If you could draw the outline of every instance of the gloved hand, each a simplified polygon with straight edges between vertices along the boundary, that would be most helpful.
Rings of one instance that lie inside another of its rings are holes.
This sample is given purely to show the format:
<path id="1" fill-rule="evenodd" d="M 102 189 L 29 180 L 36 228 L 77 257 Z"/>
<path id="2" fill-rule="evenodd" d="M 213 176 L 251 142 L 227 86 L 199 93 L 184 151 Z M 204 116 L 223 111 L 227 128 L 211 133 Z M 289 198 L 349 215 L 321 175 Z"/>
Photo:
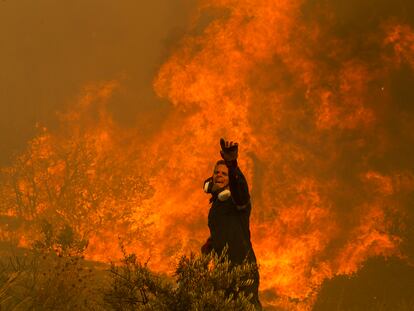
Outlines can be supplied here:
<path id="1" fill-rule="evenodd" d="M 220 152 L 222 157 L 226 162 L 230 162 L 236 160 L 237 160 L 238 154 L 238 144 L 235 142 L 229 141 L 225 141 L 222 137 L 220 140 L 221 149 L 223 149 Z"/>

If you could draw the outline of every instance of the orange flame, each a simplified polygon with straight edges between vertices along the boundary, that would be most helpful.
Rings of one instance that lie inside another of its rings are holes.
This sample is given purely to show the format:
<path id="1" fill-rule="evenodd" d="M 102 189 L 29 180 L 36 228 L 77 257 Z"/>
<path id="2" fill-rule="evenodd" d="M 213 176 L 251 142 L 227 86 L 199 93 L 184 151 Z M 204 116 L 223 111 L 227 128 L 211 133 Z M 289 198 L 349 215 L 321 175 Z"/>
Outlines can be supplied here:
<path id="1" fill-rule="evenodd" d="M 381 30 L 369 34 L 369 45 L 377 52 L 367 56 L 354 54 L 352 38 L 336 36 L 326 25 L 334 27 L 335 19 L 327 8 L 319 8 L 317 19 L 304 14 L 304 1 L 249 1 L 212 0 L 202 2 L 189 34 L 160 70 L 153 84 L 157 94 L 169 100 L 174 109 L 154 137 L 147 137 L 136 130 L 122 128 L 113 121 L 104 106 L 118 86 L 115 82 L 87 88 L 85 94 L 69 113 L 61 115 L 62 129 L 53 134 L 45 130 L 30 144 L 28 152 L 17 161 L 17 167 L 38 167 L 34 176 L 18 175 L 18 187 L 8 195 L 8 202 L 22 194 L 22 207 L 30 207 L 34 193 L 51 192 L 53 196 L 38 199 L 31 217 L 53 213 L 78 226 L 78 231 L 89 236 L 88 258 L 103 260 L 119 255 L 116 239 L 118 235 L 135 251 L 150 258 L 150 266 L 159 271 L 171 271 L 171 265 L 180 254 L 198 250 L 208 235 L 207 223 L 208 199 L 201 190 L 201 182 L 211 174 L 212 166 L 218 158 L 218 139 L 223 137 L 240 142 L 240 165 L 249 181 L 253 205 L 251 230 L 253 243 L 261 269 L 261 291 L 264 304 L 291 310 L 311 310 L 322 282 L 337 275 L 355 273 L 369 256 L 404 256 L 400 250 L 403 237 L 394 228 L 399 217 L 404 217 L 408 207 L 396 197 L 414 191 L 414 173 L 409 167 L 388 162 L 390 152 L 398 142 L 388 125 L 388 115 L 394 112 L 389 74 L 404 64 L 414 68 L 414 33 L 410 26 L 391 22 L 383 23 Z M 73 173 L 76 182 L 72 189 L 64 188 L 68 173 Z M 412 123 L 407 121 L 400 126 L 408 133 L 412 132 Z M 210 20 L 202 29 L 201 21 L 206 13 Z M 75 161 L 84 174 L 78 177 Z M 59 193 L 66 193 L 65 200 L 58 201 Z"/>

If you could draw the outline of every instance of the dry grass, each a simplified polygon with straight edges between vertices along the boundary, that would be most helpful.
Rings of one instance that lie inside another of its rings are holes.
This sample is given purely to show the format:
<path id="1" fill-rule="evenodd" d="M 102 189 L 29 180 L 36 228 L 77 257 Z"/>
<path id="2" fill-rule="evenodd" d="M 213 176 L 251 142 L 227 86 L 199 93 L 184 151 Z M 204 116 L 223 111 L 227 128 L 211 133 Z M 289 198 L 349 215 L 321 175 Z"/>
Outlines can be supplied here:
<path id="1" fill-rule="evenodd" d="M 79 256 L 61 256 L 51 253 L 47 254 L 31 253 L 23 257 L 17 257 L 16 255 L 3 259 L 1 263 L 2 271 L 0 287 L 0 310 L 104 310 L 103 306 L 102 295 L 103 289 L 100 288 L 99 275 L 103 273 L 92 267 Z"/>

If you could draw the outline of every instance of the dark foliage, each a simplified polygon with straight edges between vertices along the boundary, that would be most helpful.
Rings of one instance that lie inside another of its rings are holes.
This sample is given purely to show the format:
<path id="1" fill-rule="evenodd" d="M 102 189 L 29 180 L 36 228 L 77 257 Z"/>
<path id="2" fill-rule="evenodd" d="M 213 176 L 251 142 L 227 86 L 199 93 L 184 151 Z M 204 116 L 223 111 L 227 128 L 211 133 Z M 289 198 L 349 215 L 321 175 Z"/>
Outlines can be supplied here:
<path id="1" fill-rule="evenodd" d="M 116 310 L 167 310 L 171 311 L 212 310 L 255 310 L 254 306 L 250 303 L 249 298 L 242 289 L 252 284 L 253 275 L 256 268 L 254 264 L 244 263 L 243 265 L 233 266 L 229 262 L 225 253 L 219 256 L 215 254 L 197 256 L 195 255 L 181 257 L 177 266 L 173 279 L 153 274 L 146 265 L 139 262 L 135 254 L 128 255 L 124 252 L 124 258 L 120 265 L 112 264 L 111 270 L 112 278 L 112 285 L 105 297 L 105 301 Z"/>

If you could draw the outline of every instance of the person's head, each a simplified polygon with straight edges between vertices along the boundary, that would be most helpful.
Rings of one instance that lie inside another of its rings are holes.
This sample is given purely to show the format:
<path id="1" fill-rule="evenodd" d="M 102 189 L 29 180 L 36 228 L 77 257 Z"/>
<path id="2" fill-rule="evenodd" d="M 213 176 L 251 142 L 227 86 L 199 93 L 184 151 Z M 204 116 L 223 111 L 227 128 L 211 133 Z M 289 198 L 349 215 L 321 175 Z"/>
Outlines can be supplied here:
<path id="1" fill-rule="evenodd" d="M 224 161 L 225 160 L 219 160 L 215 165 L 213 173 L 213 186 L 212 191 L 214 192 L 219 189 L 227 188 L 229 184 L 228 169 Z"/>

